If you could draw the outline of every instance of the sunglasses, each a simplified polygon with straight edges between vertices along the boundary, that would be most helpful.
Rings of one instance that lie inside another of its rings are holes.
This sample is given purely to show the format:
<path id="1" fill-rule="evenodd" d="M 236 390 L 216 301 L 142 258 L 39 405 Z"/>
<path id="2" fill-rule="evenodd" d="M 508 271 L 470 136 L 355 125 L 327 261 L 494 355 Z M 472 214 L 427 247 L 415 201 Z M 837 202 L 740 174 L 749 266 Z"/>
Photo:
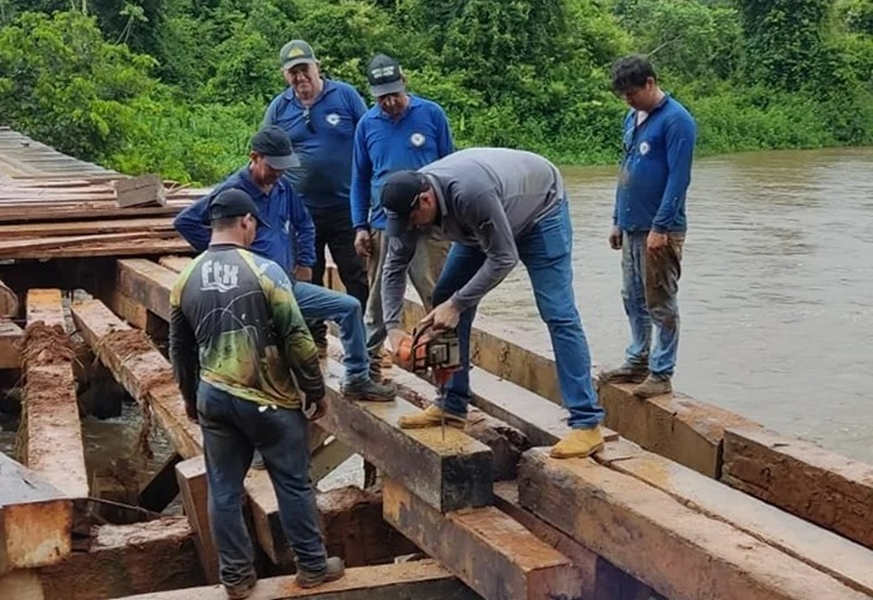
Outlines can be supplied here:
<path id="1" fill-rule="evenodd" d="M 303 116 L 304 122 L 308 130 L 313 133 L 316 133 L 317 131 L 316 127 L 311 117 L 310 108 L 308 107 L 303 110 Z"/>

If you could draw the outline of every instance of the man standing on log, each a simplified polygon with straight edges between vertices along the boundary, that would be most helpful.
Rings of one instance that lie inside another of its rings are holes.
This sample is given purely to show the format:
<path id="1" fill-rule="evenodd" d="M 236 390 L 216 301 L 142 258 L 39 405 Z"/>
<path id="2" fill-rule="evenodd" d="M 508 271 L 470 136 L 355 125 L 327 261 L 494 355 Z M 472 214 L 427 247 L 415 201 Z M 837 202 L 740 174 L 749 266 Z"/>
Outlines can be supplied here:
<path id="1" fill-rule="evenodd" d="M 447 425 L 464 428 L 469 400 L 470 336 L 476 308 L 483 296 L 501 282 L 521 259 L 528 270 L 540 314 L 548 327 L 556 359 L 558 380 L 572 432 L 550 450 L 553 457 L 589 456 L 604 446 L 600 424 L 604 416 L 592 383 L 590 352 L 581 319 L 575 304 L 572 282 L 572 233 L 567 196 L 559 169 L 546 159 L 530 152 L 498 148 L 475 148 L 456 152 L 416 171 L 400 171 L 389 176 L 382 189 L 381 202 L 387 214 L 386 234 L 391 238 L 383 273 L 383 304 L 390 343 L 395 352 L 408 343 L 408 335 L 400 328 L 406 269 L 417 238 L 429 227 L 438 227 L 453 244 L 433 294 L 435 308 L 422 320 L 437 329 L 458 329 L 462 367 L 450 378 L 445 395 L 422 412 L 400 418 L 401 428 L 438 427 L 444 419 Z"/>
<path id="2" fill-rule="evenodd" d="M 687 226 L 685 210 L 686 193 L 690 182 L 697 127 L 691 115 L 680 103 L 661 90 L 653 66 L 645 57 L 631 56 L 617 61 L 613 69 L 613 90 L 632 107 L 624 121 L 624 154 L 617 188 L 613 224 L 609 239 L 611 248 L 622 251 L 623 299 L 631 330 L 631 338 L 623 365 L 599 375 L 602 382 L 639 384 L 632 390 L 635 396 L 644 399 L 672 392 L 671 380 L 676 366 L 679 335 L 679 315 L 677 298 L 683 247 Z M 658 331 L 650 353 L 653 322 Z"/>
<path id="3" fill-rule="evenodd" d="M 308 420 L 323 417 L 325 386 L 319 363 L 317 350 L 294 298 L 291 281 L 279 265 L 248 251 L 262 223 L 256 203 L 241 189 L 228 189 L 217 195 L 210 205 L 208 215 L 212 230 L 210 246 L 181 273 L 171 292 L 170 357 L 189 417 L 200 422 L 209 490 L 208 517 L 219 555 L 220 579 L 230 599 L 246 599 L 252 592 L 257 580 L 252 543 L 243 518 L 244 481 L 255 447 L 262 454 L 278 500 L 280 520 L 297 560 L 297 584 L 307 588 L 344 576 L 342 559 L 327 556 L 319 528 L 318 513 L 309 476 Z"/>
<path id="4" fill-rule="evenodd" d="M 371 93 L 376 99 L 376 105 L 369 109 L 358 124 L 355 136 L 351 196 L 352 220 L 356 231 L 355 246 L 358 254 L 369 259 L 368 266 L 370 292 L 365 318 L 368 331 L 368 347 L 371 378 L 380 381 L 381 351 L 387 334 L 383 318 L 381 291 L 381 278 L 387 247 L 384 232 L 386 217 L 379 200 L 381 187 L 388 175 L 399 170 L 420 168 L 451 153 L 454 147 L 447 117 L 438 104 L 408 93 L 400 65 L 396 59 L 379 53 L 367 65 L 367 75 Z M 425 307 L 431 307 L 433 289 L 443 267 L 450 243 L 439 235 L 421 235 L 410 262 L 409 276 Z"/>

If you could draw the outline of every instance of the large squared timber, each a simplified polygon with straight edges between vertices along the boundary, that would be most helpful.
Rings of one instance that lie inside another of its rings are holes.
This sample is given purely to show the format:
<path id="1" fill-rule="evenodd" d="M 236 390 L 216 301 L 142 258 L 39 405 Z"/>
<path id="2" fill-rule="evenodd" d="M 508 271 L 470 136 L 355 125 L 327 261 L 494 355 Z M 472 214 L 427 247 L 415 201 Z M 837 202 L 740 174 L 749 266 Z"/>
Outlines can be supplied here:
<path id="1" fill-rule="evenodd" d="M 509 516 L 492 506 L 462 510 L 441 514 L 397 482 L 387 478 L 383 482 L 383 510 L 386 520 L 430 555 L 436 558 L 486 600 L 547 600 L 555 598 L 570 600 L 581 600 L 585 584 L 583 573 L 572 564 L 571 560 L 538 538 Z"/>
<path id="2" fill-rule="evenodd" d="M 19 369 L 21 360 L 19 344 L 22 339 L 24 334 L 22 329 L 12 321 L 5 318 L 0 318 L 0 369 Z"/>
<path id="3" fill-rule="evenodd" d="M 24 418 L 21 423 L 20 435 L 24 442 L 24 463 L 53 485 L 74 499 L 87 498 L 89 489 L 73 366 L 75 352 L 65 330 L 65 320 L 61 291 L 56 289 L 30 289 L 27 294 L 27 322 L 25 354 Z"/>
<path id="4" fill-rule="evenodd" d="M 834 578 L 725 523 L 695 511 L 665 493 L 629 476 L 616 472 L 589 459 L 552 460 L 539 448 L 524 454 L 519 473 L 519 498 L 521 505 L 614 564 L 672 600 L 701 600 L 713 598 L 730 598 L 734 600 L 860 600 L 869 596 L 848 587 Z"/>

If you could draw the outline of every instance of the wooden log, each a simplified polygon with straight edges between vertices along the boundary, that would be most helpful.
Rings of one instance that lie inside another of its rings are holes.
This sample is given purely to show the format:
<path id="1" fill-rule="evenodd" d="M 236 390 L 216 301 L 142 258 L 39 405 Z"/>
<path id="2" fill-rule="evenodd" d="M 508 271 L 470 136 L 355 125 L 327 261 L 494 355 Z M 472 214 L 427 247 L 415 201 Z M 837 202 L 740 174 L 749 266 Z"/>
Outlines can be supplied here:
<path id="1" fill-rule="evenodd" d="M 65 330 L 65 318 L 60 289 L 29 289 L 27 296 L 27 325 L 24 354 L 25 360 L 24 415 L 19 432 L 24 448 L 23 463 L 73 499 L 86 498 L 89 493 L 88 476 L 85 463 L 83 442 L 73 369 L 74 350 Z"/>
<path id="2" fill-rule="evenodd" d="M 525 452 L 519 472 L 519 500 L 524 507 L 622 569 L 673 600 L 698 600 L 713 598 L 730 598 L 734 600 L 810 600 L 823 598 L 853 600 L 870 597 L 848 587 L 834 578 L 721 521 L 716 520 L 685 506 L 667 494 L 632 477 L 618 473 L 589 459 L 552 460 L 541 448 Z"/>
<path id="3" fill-rule="evenodd" d="M 759 428 L 728 428 L 725 433 L 725 463 L 723 473 L 723 481 L 734 487 L 805 519 L 857 542 L 869 548 L 873 547 L 873 466 L 846 458 L 824 449 L 811 442 L 789 438 Z"/>
<path id="4" fill-rule="evenodd" d="M 115 193 L 117 206 L 124 208 L 142 205 L 153 205 L 166 206 L 166 192 L 162 180 L 154 174 L 145 174 L 141 176 L 116 180 L 112 182 Z"/>
<path id="5" fill-rule="evenodd" d="M 175 465 L 175 471 L 183 505 L 184 511 L 194 535 L 194 541 L 199 563 L 206 583 L 215 584 L 219 582 L 219 569 L 217 549 L 211 532 L 208 511 L 208 486 L 204 458 L 200 455 L 180 462 Z"/>
<path id="6" fill-rule="evenodd" d="M 102 600 L 135 594 L 150 593 L 205 584 L 195 553 L 192 530 L 185 517 L 163 517 L 156 520 L 128 525 L 106 525 L 97 527 L 88 552 L 70 554 L 63 562 L 39 570 L 44 592 L 44 600 Z"/>
<path id="7" fill-rule="evenodd" d="M 27 569 L 57 563 L 71 552 L 72 502 L 64 493 L 42 479 L 38 475 L 0 452 L 0 574 L 15 569 Z"/>
<path id="8" fill-rule="evenodd" d="M 850 587 L 873 596 L 873 551 L 718 482 L 662 457 L 646 451 L 631 443 L 625 441 L 612 445 L 597 456 L 599 462 L 607 464 L 614 470 L 631 476 L 668 494 L 682 503 L 712 518 L 725 522 L 805 563 L 838 579 Z"/>
<path id="9" fill-rule="evenodd" d="M 297 598 L 309 598 L 315 600 L 454 600 L 477 600 L 477 596 L 444 568 L 434 561 L 421 561 L 396 564 L 348 569 L 342 579 L 311 589 L 299 588 L 292 577 L 276 577 L 259 581 L 252 596 L 252 600 L 291 600 Z M 226 600 L 225 591 L 218 586 L 196 588 L 122 598 L 116 600 Z"/>
<path id="10" fill-rule="evenodd" d="M 18 369 L 20 366 L 20 350 L 19 345 L 24 335 L 23 331 L 18 325 L 11 321 L 0 317 L 0 369 Z"/>
<path id="11" fill-rule="evenodd" d="M 386 520 L 430 555 L 436 558 L 486 600 L 497 600 L 508 598 L 523 600 L 562 598 L 580 599 L 585 583 L 582 573 L 572 565 L 571 560 L 539 539 L 513 519 L 492 506 L 451 512 L 447 514 L 441 514 L 395 481 L 385 477 L 383 481 L 383 510 Z"/>

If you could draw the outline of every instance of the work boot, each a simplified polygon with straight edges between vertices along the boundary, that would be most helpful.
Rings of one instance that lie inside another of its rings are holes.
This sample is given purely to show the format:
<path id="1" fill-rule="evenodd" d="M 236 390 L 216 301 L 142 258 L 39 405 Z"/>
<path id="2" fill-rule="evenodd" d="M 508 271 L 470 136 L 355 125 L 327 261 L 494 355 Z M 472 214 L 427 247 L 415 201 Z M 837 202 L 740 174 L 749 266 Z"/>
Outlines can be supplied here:
<path id="1" fill-rule="evenodd" d="M 337 580 L 343 577 L 345 573 L 345 567 L 341 558 L 337 557 L 329 557 L 326 563 L 326 567 L 320 571 L 310 571 L 298 567 L 296 575 L 296 581 L 299 586 L 303 588 L 310 588 L 315 587 L 327 582 Z"/>
<path id="2" fill-rule="evenodd" d="M 462 417 L 448 412 L 444 412 L 439 406 L 432 404 L 425 409 L 416 413 L 401 416 L 398 420 L 398 425 L 404 429 L 415 429 L 431 427 L 437 427 L 441 426 L 443 414 L 445 415 L 445 425 L 461 429 L 466 426 L 466 417 Z"/>
<path id="3" fill-rule="evenodd" d="M 598 380 L 602 383 L 641 383 L 647 378 L 649 371 L 647 364 L 632 364 L 627 362 L 617 368 L 601 372 L 598 376 Z"/>
<path id="4" fill-rule="evenodd" d="M 639 385 L 635 387 L 632 393 L 636 397 L 642 399 L 646 399 L 662 395 L 672 393 L 672 388 L 670 376 L 662 376 L 651 374 Z"/>
<path id="5" fill-rule="evenodd" d="M 229 600 L 243 600 L 251 595 L 257 583 L 257 576 L 252 576 L 252 577 L 238 584 L 232 586 L 224 585 L 226 595 Z"/>
<path id="6" fill-rule="evenodd" d="M 376 383 L 368 377 L 366 379 L 362 379 L 347 383 L 342 384 L 341 388 L 344 398 L 351 401 L 360 401 L 358 400 L 381 402 L 387 402 L 394 401 L 397 393 L 396 385 L 392 383 Z"/>
<path id="7" fill-rule="evenodd" d="M 593 428 L 585 429 L 573 429 L 570 433 L 554 446 L 550 449 L 550 457 L 557 458 L 586 457 L 591 455 L 603 448 L 604 444 L 604 440 L 601 429 L 598 425 Z"/>
<path id="8" fill-rule="evenodd" d="M 381 363 L 381 355 L 371 355 L 369 358 L 369 376 L 371 380 L 378 383 L 382 382 L 382 377 L 381 372 L 382 368 Z"/>

